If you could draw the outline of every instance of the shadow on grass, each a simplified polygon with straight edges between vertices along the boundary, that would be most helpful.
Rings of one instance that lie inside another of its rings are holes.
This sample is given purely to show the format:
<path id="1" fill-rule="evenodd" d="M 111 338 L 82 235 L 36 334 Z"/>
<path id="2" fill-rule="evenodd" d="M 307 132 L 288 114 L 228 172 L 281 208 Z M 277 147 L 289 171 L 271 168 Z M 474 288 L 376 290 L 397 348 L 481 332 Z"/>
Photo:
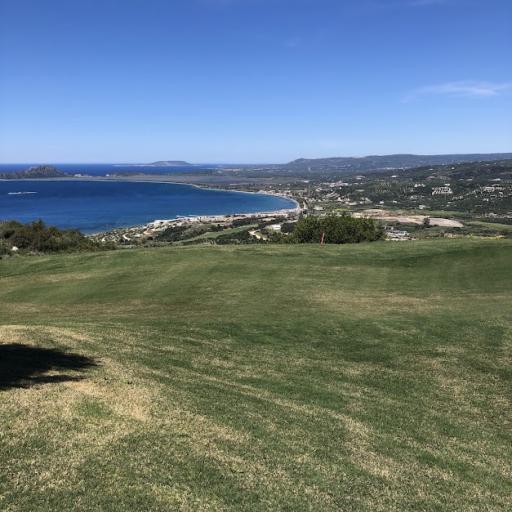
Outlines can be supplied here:
<path id="1" fill-rule="evenodd" d="M 52 374 L 57 371 L 80 371 L 97 365 L 93 359 L 83 356 L 54 349 L 45 349 L 22 344 L 0 344 L 0 391 L 15 388 L 29 387 L 33 385 L 55 383 L 80 380 L 84 377 L 77 375 L 71 375 L 66 373 Z"/>

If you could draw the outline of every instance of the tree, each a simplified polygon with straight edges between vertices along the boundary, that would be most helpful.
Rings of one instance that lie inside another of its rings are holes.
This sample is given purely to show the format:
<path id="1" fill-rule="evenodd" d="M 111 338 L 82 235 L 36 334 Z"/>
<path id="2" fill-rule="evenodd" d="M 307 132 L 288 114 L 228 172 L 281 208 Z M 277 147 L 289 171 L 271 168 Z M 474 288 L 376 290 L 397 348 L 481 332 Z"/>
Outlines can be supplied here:
<path id="1" fill-rule="evenodd" d="M 384 229 L 372 219 L 364 218 L 355 218 L 347 214 L 340 215 L 342 216 L 330 215 L 323 217 L 307 217 L 303 218 L 298 221 L 289 241 L 293 243 L 320 243 L 323 237 L 324 243 L 331 244 L 360 243 L 366 241 L 375 241 L 384 238 Z"/>

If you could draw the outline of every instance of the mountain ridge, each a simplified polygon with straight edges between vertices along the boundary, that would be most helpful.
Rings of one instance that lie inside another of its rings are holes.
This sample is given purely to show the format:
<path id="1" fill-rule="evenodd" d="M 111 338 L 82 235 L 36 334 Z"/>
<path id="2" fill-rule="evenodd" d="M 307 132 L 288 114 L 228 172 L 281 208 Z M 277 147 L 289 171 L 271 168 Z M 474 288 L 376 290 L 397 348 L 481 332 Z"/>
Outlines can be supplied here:
<path id="1" fill-rule="evenodd" d="M 407 169 L 417 167 L 432 165 L 444 165 L 469 162 L 504 160 L 512 159 L 512 153 L 476 153 L 474 154 L 456 154 L 434 155 L 401 154 L 381 155 L 372 155 L 361 157 L 335 157 L 311 159 L 305 158 L 301 158 L 282 165 L 281 168 L 286 169 L 316 171 L 371 171 L 391 169 Z"/>

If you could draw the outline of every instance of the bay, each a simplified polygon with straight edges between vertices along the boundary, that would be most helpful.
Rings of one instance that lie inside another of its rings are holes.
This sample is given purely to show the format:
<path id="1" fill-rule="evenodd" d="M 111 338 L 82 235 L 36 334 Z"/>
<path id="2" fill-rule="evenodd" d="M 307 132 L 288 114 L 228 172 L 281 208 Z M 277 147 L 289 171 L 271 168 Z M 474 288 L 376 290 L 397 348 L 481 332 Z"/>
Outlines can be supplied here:
<path id="1" fill-rule="evenodd" d="M 269 195 L 199 188 L 195 186 L 169 183 L 104 181 L 0 180 L 0 220 L 14 220 L 25 222 L 41 219 L 46 223 L 64 229 L 78 229 L 85 233 L 93 233 L 105 231 L 115 228 L 144 224 L 155 220 L 172 219 L 182 216 L 225 215 L 229 214 L 267 212 L 291 208 L 295 208 L 295 203 L 290 199 Z"/>

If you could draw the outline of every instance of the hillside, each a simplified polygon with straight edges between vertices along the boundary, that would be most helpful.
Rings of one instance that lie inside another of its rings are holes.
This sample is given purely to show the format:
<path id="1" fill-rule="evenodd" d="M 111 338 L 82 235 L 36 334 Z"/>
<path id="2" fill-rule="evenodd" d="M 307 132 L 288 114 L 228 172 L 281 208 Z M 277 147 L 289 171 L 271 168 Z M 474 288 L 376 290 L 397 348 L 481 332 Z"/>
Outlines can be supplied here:
<path id="1" fill-rule="evenodd" d="M 512 181 L 512 159 L 504 160 L 470 162 L 433 166 L 425 166 L 401 170 L 398 177 L 401 179 L 407 178 L 418 179 L 446 179 L 485 182 L 489 180 L 500 181 Z M 386 173 L 378 172 L 373 173 L 368 173 L 368 178 L 378 178 L 385 177 Z"/>
<path id="2" fill-rule="evenodd" d="M 231 511 L 306 510 L 337 511 L 506 511 L 510 508 L 512 447 L 511 366 L 512 241 L 441 240 L 432 242 L 379 243 L 350 246 L 276 246 L 171 248 L 15 258 L 0 261 L 0 509 L 19 512 L 61 510 L 102 511 L 213 510 Z"/>
<path id="3" fill-rule="evenodd" d="M 491 161 L 437 166 L 429 166 L 397 171 L 383 171 L 366 173 L 365 178 L 357 181 L 353 186 L 343 187 L 343 193 L 351 197 L 366 197 L 376 205 L 383 203 L 396 208 L 417 209 L 421 204 L 426 210 L 439 211 L 455 211 L 469 219 L 485 218 L 496 219 L 509 223 L 512 218 L 512 160 Z M 449 190 L 447 194 L 434 194 L 435 190 Z M 332 192 L 330 186 L 328 192 Z"/>
<path id="4" fill-rule="evenodd" d="M 353 172 L 365 172 L 373 170 L 379 170 L 409 168 L 425 166 L 455 164 L 453 163 L 474 162 L 512 159 L 512 153 L 503 153 L 501 154 L 465 154 L 443 155 L 416 155 L 402 154 L 378 156 L 354 157 L 343 157 L 312 159 L 298 159 L 282 166 L 284 169 L 300 171 L 322 172 L 343 171 L 348 173 Z"/>

